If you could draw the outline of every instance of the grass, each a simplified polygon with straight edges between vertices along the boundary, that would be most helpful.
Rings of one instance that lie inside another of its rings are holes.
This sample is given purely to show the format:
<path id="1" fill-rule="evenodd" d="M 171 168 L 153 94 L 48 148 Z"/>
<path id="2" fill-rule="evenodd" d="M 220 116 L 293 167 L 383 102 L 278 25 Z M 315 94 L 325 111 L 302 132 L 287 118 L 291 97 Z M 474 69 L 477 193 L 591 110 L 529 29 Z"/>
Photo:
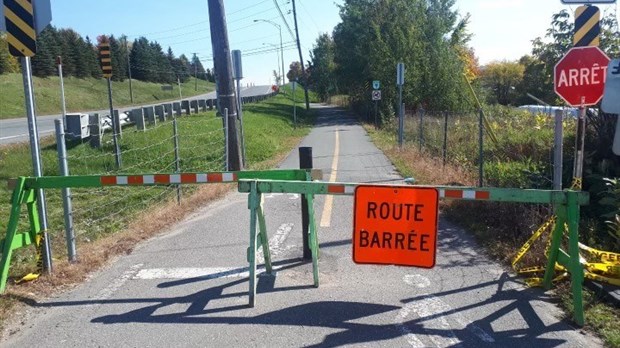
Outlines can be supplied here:
<path id="1" fill-rule="evenodd" d="M 72 112 L 109 109 L 107 86 L 106 80 L 93 78 L 79 79 L 67 76 L 64 80 L 66 106 L 68 112 Z M 19 117 L 25 117 L 23 81 L 20 73 L 1 74 L 0 85 L 0 119 L 5 119 Z M 53 76 L 46 78 L 33 77 L 37 115 L 61 114 L 61 93 L 59 77 Z M 175 99 L 179 97 L 178 87 L 174 84 L 174 91 L 162 91 L 161 84 L 132 80 L 132 87 L 135 105 Z M 129 90 L 129 79 L 122 82 L 112 82 L 113 101 L 114 107 L 132 106 Z M 181 84 L 181 90 L 184 97 L 207 93 L 214 90 L 214 84 L 203 80 L 198 80 L 197 91 L 195 91 L 195 81 L 192 77 L 188 82 Z"/>
<path id="2" fill-rule="evenodd" d="M 66 261 L 61 199 L 59 190 L 46 190 L 50 233 L 54 259 L 54 275 L 42 277 L 34 282 L 17 285 L 13 281 L 36 269 L 34 247 L 16 250 L 13 255 L 7 293 L 0 297 L 0 329 L 6 325 L 7 318 L 15 313 L 16 307 L 25 298 L 39 298 L 82 281 L 91 272 L 99 268 L 115 256 L 129 253 L 137 243 L 154 235 L 208 202 L 221 196 L 235 187 L 234 185 L 198 185 L 183 187 L 181 204 L 177 205 L 175 187 L 72 189 L 74 219 L 79 263 L 71 264 Z M 292 121 L 292 98 L 289 90 L 285 88 L 282 94 L 259 103 L 244 105 L 244 118 L 248 169 L 271 169 L 287 155 L 309 131 L 313 122 L 314 112 L 298 108 L 298 124 L 295 128 Z M 220 118 L 216 117 L 213 111 L 178 119 L 182 172 L 222 170 L 223 165 L 223 130 Z M 121 143 L 123 151 L 123 173 L 174 172 L 174 159 L 172 141 L 172 122 L 168 121 L 151 127 L 145 132 L 138 132 L 128 128 L 124 128 Z M 6 231 L 10 206 L 10 192 L 7 187 L 7 179 L 28 175 L 32 172 L 30 163 L 22 158 L 30 158 L 28 143 L 0 147 L 0 231 Z M 109 133 L 104 136 L 105 147 L 101 150 L 93 149 L 86 143 L 73 143 L 68 146 L 69 168 L 72 175 L 116 173 Z M 42 142 L 42 156 L 45 175 L 58 175 L 55 145 L 49 138 Z M 22 216 L 22 231 L 28 228 Z"/>
<path id="3" fill-rule="evenodd" d="M 539 223 L 550 216 L 549 208 L 535 205 L 523 205 L 505 204 L 489 202 L 484 204 L 458 201 L 449 202 L 441 201 L 441 208 L 451 220 L 456 221 L 474 234 L 490 256 L 508 265 L 517 251 Z M 476 153 L 474 142 L 459 143 L 457 140 L 452 147 L 454 156 L 444 167 L 440 151 L 427 150 L 419 151 L 418 142 L 412 141 L 405 144 L 402 150 L 398 149 L 395 127 L 391 124 L 377 131 L 370 125 L 364 125 L 372 140 L 390 159 L 403 177 L 413 176 L 419 184 L 441 185 L 445 184 L 475 186 L 477 182 L 477 173 L 474 166 L 461 164 L 458 160 L 469 153 Z M 607 346 L 620 348 L 620 324 L 617 319 L 620 315 L 620 310 L 605 303 L 591 291 L 584 289 L 584 303 L 586 324 L 585 328 L 594 332 L 602 338 Z M 503 131 L 510 130 L 519 134 L 507 134 L 499 139 L 507 143 L 509 139 L 521 139 L 522 146 L 533 146 L 524 129 L 497 125 L 496 130 L 500 136 Z M 567 314 L 567 320 L 572 316 L 572 299 L 569 285 L 565 282 L 556 284 L 556 291 Z M 516 179 L 507 177 L 515 167 L 496 171 L 497 175 L 491 178 L 495 184 L 514 184 Z M 542 264 L 543 259 L 532 255 L 543 255 L 545 243 L 541 241 L 540 245 L 534 245 L 527 261 L 535 265 Z M 510 148 L 513 158 L 518 155 L 517 150 L 514 146 Z M 414 138 L 416 131 L 410 131 L 409 139 Z M 437 139 L 430 136 L 427 140 Z M 516 176 L 520 181 L 522 176 Z"/>

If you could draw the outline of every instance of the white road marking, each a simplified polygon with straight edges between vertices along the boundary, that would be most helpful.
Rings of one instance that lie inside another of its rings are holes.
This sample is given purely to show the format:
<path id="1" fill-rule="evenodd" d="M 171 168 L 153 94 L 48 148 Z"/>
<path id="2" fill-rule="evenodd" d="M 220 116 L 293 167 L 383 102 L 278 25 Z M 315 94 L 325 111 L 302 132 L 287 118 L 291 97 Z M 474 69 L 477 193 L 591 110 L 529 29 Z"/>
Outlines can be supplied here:
<path id="1" fill-rule="evenodd" d="M 105 288 L 100 291 L 95 297 L 95 299 L 100 300 L 104 300 L 109 298 L 119 289 L 130 279 L 134 277 L 135 275 L 144 264 L 136 264 L 126 271 L 119 277 L 113 281 Z"/>
<path id="2" fill-rule="evenodd" d="M 489 343 L 495 343 L 494 338 L 478 326 L 472 323 L 468 323 L 462 315 L 458 313 L 446 303 L 437 297 L 430 294 L 425 294 L 422 298 L 407 304 L 400 310 L 397 316 L 395 324 L 404 335 L 408 343 L 415 348 L 419 348 L 425 346 L 421 341 L 406 325 L 408 317 L 411 313 L 415 313 L 419 318 L 424 319 L 424 328 L 430 328 L 444 332 L 442 336 L 430 334 L 427 335 L 436 347 L 453 346 L 460 346 L 460 341 L 455 335 L 446 319 L 449 316 L 458 323 L 459 326 L 466 329 L 483 341 Z M 430 279 L 418 274 L 410 274 L 403 277 L 404 282 L 416 288 L 425 288 L 431 285 Z"/>
<path id="3" fill-rule="evenodd" d="M 9 139 L 21 137 L 28 137 L 29 135 L 29 133 L 25 133 L 23 134 L 14 135 L 12 136 L 0 137 L 0 140 L 4 140 Z M 39 131 L 39 134 L 51 133 L 55 130 L 45 130 L 43 131 Z"/>
<path id="4" fill-rule="evenodd" d="M 209 267 L 205 268 L 164 268 L 142 269 L 134 275 L 132 279 L 147 280 L 176 279 L 184 279 L 199 278 L 207 280 L 207 279 L 230 278 L 245 278 L 249 277 L 249 271 L 248 267 Z M 261 270 L 265 268 L 261 266 L 257 268 Z M 274 267 L 275 271 L 278 267 Z"/>
<path id="5" fill-rule="evenodd" d="M 128 277 L 134 279 L 148 280 L 165 279 L 184 279 L 199 278 L 204 279 L 231 278 L 245 278 L 249 277 L 249 271 L 248 267 L 208 267 L 206 268 L 159 268 L 135 270 L 134 272 L 130 273 Z M 275 234 L 269 241 L 269 246 L 272 258 L 294 247 L 292 246 L 282 247 L 294 225 L 293 223 L 284 223 L 278 228 Z M 257 251 L 256 255 L 257 263 L 264 263 L 264 257 L 262 251 L 262 246 Z M 258 265 L 256 269 L 264 271 L 264 265 Z M 273 266 L 274 272 L 282 267 Z M 257 272 L 260 274 L 265 272 Z M 125 275 L 121 278 L 125 279 Z M 139 268 L 143 265 L 138 265 Z"/>
<path id="6" fill-rule="evenodd" d="M 269 241 L 269 247 L 271 254 L 272 260 L 273 262 L 274 257 L 278 255 L 283 252 L 282 246 L 292 229 L 294 225 L 293 223 L 286 223 L 281 225 L 280 225 L 275 234 Z M 264 263 L 264 258 L 262 248 L 261 246 L 257 251 L 257 263 Z"/>
<path id="7" fill-rule="evenodd" d="M 320 222 L 320 227 L 329 227 L 331 224 L 331 219 L 333 204 L 334 195 L 326 195 L 325 200 L 324 206 Z M 335 182 L 337 177 L 337 173 L 339 152 L 339 132 L 337 129 L 335 132 L 335 143 L 334 150 L 333 159 L 331 167 L 331 172 L 328 182 Z"/>

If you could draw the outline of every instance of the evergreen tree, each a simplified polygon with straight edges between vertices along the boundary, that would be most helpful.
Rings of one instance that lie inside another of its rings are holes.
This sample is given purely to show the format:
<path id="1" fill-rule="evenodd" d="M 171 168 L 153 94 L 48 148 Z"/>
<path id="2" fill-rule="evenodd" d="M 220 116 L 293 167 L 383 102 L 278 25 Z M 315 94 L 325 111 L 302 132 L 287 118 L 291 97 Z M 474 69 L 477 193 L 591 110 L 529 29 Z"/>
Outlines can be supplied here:
<path id="1" fill-rule="evenodd" d="M 127 63 L 126 48 L 124 48 L 124 41 L 120 41 L 116 39 L 112 34 L 109 39 L 110 41 L 110 49 L 112 61 L 112 81 L 124 81 L 127 76 Z"/>
<path id="2" fill-rule="evenodd" d="M 87 35 L 85 39 L 86 47 L 85 57 L 88 67 L 89 72 L 90 70 L 90 76 L 94 78 L 102 78 L 102 72 L 100 64 L 98 57 L 98 50 L 96 46 L 94 46 L 90 38 Z"/>
<path id="3" fill-rule="evenodd" d="M 197 55 L 193 55 L 191 63 L 190 66 L 191 72 L 196 78 L 204 80 L 207 80 L 205 70 Z"/>
<path id="4" fill-rule="evenodd" d="M 50 26 L 37 35 L 37 51 L 35 55 L 32 59 L 32 72 L 34 76 L 41 77 L 47 77 L 57 74 L 56 59 L 58 51 L 58 47 L 54 33 L 55 29 Z"/>

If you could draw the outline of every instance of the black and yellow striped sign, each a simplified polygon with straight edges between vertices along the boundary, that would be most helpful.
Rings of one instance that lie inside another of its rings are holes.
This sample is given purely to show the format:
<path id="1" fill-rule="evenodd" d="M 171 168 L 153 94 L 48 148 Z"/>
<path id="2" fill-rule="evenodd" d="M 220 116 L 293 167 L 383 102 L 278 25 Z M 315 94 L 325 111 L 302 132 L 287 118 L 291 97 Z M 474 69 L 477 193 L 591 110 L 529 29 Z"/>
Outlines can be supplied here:
<path id="1" fill-rule="evenodd" d="M 4 0 L 4 12 L 7 35 L 7 39 L 10 55 L 17 57 L 30 57 L 35 55 L 36 51 L 36 32 L 34 28 L 34 21 L 33 8 L 31 0 Z"/>
<path id="2" fill-rule="evenodd" d="M 597 6 L 581 6 L 576 9 L 575 15 L 574 38 L 573 42 L 575 47 L 594 46 L 599 46 L 600 26 L 600 12 Z"/>
<path id="3" fill-rule="evenodd" d="M 112 77 L 112 69 L 111 58 L 110 47 L 109 42 L 101 42 L 98 47 L 99 47 L 99 54 L 100 62 L 103 74 L 102 73 L 103 77 L 108 78 Z"/>

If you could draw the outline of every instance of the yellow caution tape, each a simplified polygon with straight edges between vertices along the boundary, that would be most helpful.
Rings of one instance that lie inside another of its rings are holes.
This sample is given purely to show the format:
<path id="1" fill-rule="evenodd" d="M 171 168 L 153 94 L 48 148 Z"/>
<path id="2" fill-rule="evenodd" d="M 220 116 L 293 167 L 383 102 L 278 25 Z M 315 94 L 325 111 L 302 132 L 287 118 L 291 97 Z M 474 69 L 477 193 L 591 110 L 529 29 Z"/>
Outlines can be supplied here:
<path id="1" fill-rule="evenodd" d="M 606 251 L 602 251 L 588 246 L 581 243 L 578 243 L 579 248 L 583 251 L 596 258 L 602 261 L 603 263 L 620 264 L 620 253 L 615 253 Z"/>
<path id="2" fill-rule="evenodd" d="M 552 215 L 552 217 L 542 224 L 539 228 L 524 244 L 520 249 L 513 260 L 512 265 L 513 269 L 519 273 L 519 271 L 516 267 L 516 265 L 529 250 L 534 242 L 546 231 L 553 225 L 554 225 L 556 221 L 556 217 Z"/>
<path id="3" fill-rule="evenodd" d="M 595 281 L 612 285 L 616 286 L 620 286 L 620 279 L 602 276 L 591 272 L 586 271 L 584 274 L 585 278 Z"/>
<path id="4" fill-rule="evenodd" d="M 585 263 L 584 266 L 585 269 L 590 272 L 620 279 L 620 265 L 616 265 L 605 263 Z"/>
<path id="5" fill-rule="evenodd" d="M 40 275 L 40 273 L 30 273 L 26 275 L 19 280 L 15 281 L 16 284 L 21 284 L 19 283 L 31 281 L 38 279 Z"/>
<path id="6" fill-rule="evenodd" d="M 42 256 L 43 252 L 43 248 L 45 248 L 45 244 L 41 233 L 37 233 L 35 237 L 35 244 L 37 252 L 36 255 L 37 267 L 37 271 L 26 275 L 15 283 L 18 284 L 24 282 L 32 281 L 38 279 L 40 275 L 43 271 L 43 258 Z"/>

